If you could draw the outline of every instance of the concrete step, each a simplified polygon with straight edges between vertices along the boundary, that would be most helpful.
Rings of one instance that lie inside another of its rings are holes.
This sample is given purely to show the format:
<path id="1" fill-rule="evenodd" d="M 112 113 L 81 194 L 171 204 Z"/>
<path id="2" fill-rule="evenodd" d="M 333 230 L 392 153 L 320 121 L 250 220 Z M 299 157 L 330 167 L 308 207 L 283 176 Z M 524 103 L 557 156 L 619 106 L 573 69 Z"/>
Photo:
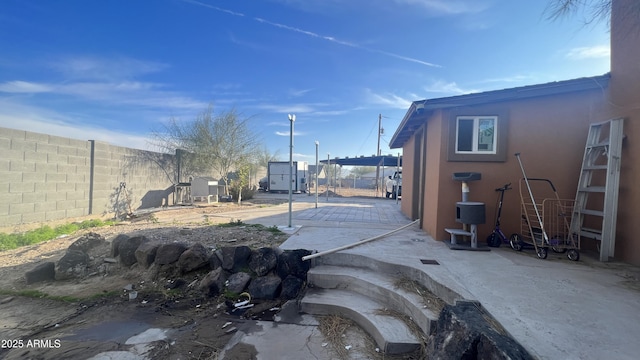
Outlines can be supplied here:
<path id="1" fill-rule="evenodd" d="M 459 286 L 458 283 L 445 268 L 442 268 L 438 265 L 427 265 L 419 263 L 408 263 L 404 266 L 398 261 L 386 261 L 382 258 L 376 258 L 369 256 L 346 251 L 342 252 L 337 252 L 313 259 L 312 265 L 312 269 L 322 265 L 331 265 L 340 267 L 363 268 L 375 273 L 391 274 L 398 278 L 402 276 L 417 282 L 448 304 L 454 305 L 459 301 L 473 301 L 474 297 L 464 288 Z"/>
<path id="2" fill-rule="evenodd" d="M 387 354 L 399 354 L 411 352 L 417 350 L 420 345 L 420 341 L 411 331 L 404 321 L 396 317 L 384 313 L 386 305 L 366 296 L 349 290 L 309 288 L 300 303 L 301 312 L 317 315 L 338 315 L 351 319 L 373 338 L 379 348 Z"/>
<path id="3" fill-rule="evenodd" d="M 382 304 L 386 308 L 392 309 L 411 318 L 414 323 L 427 335 L 434 332 L 439 314 L 433 309 L 427 307 L 422 297 L 415 293 L 395 287 L 399 278 L 380 272 L 374 272 L 369 269 L 326 265 L 312 267 L 307 274 L 307 280 L 310 285 L 317 288 L 332 289 L 342 289 L 349 290 L 373 299 Z"/>

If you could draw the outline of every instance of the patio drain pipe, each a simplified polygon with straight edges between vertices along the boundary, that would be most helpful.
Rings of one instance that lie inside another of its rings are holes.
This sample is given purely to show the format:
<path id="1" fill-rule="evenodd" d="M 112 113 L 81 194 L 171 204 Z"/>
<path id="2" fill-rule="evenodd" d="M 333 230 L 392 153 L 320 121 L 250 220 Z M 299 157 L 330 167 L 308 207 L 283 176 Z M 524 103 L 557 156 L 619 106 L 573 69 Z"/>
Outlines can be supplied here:
<path id="1" fill-rule="evenodd" d="M 379 235 L 359 241 L 358 242 L 346 245 L 336 248 L 320 252 L 302 257 L 303 261 L 309 260 L 318 257 L 336 252 L 354 247 L 382 238 L 400 231 L 405 229 L 415 224 L 419 223 L 419 219 L 412 222 L 401 227 L 383 234 Z"/>

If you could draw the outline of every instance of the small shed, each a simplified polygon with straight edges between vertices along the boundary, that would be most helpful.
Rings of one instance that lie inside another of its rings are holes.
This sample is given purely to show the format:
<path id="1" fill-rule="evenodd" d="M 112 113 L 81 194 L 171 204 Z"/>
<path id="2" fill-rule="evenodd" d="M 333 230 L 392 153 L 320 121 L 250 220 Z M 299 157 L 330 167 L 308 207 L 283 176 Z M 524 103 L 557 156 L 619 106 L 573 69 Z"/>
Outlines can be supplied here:
<path id="1" fill-rule="evenodd" d="M 209 203 L 218 201 L 219 189 L 219 183 L 216 179 L 209 177 L 195 177 L 191 183 L 191 195 L 194 200 L 202 201 L 206 200 L 208 204 Z"/>

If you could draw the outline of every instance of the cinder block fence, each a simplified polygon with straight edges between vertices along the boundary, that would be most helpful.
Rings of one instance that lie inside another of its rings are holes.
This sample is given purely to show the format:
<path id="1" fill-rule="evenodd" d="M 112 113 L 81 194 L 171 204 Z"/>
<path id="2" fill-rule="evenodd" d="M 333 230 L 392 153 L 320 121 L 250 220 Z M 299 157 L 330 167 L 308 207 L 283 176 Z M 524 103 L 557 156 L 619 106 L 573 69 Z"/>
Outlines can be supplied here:
<path id="1" fill-rule="evenodd" d="M 176 178 L 176 156 L 172 155 L 121 147 L 94 140 L 80 140 L 0 127 L 0 227 L 28 223 L 33 223 L 89 215 L 101 215 L 173 204 L 173 184 Z"/>

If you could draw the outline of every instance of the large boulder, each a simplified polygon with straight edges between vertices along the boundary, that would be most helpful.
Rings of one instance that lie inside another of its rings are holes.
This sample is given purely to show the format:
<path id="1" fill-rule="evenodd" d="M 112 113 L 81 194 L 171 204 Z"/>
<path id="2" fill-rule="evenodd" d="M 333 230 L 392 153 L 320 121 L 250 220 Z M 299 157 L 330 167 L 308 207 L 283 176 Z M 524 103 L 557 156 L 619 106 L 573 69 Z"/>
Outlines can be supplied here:
<path id="1" fill-rule="evenodd" d="M 209 257 L 209 264 L 210 268 L 215 270 L 215 269 L 223 267 L 222 266 L 222 255 L 220 251 L 214 251 Z"/>
<path id="2" fill-rule="evenodd" d="M 251 249 L 247 246 L 239 246 L 235 247 L 224 247 L 218 250 L 217 251 L 222 261 L 222 269 L 233 272 L 238 272 L 242 270 L 246 270 L 248 267 L 248 260 L 251 254 Z"/>
<path id="3" fill-rule="evenodd" d="M 68 248 L 68 250 L 76 250 L 81 251 L 87 253 L 92 249 L 99 246 L 107 244 L 106 240 L 100 235 L 96 233 L 91 232 L 82 236 L 71 244 Z"/>
<path id="4" fill-rule="evenodd" d="M 134 253 L 136 259 L 139 264 L 145 268 L 149 268 L 153 264 L 159 245 L 160 244 L 149 241 L 148 242 L 144 242 L 136 249 Z"/>
<path id="5" fill-rule="evenodd" d="M 251 298 L 272 300 L 278 298 L 280 292 L 282 280 L 277 276 L 271 275 L 257 278 L 251 281 L 248 287 L 248 291 L 253 297 Z"/>
<path id="6" fill-rule="evenodd" d="M 25 279 L 27 284 L 30 284 L 38 282 L 55 280 L 55 262 L 44 262 L 44 263 L 37 265 L 34 269 L 30 270 L 25 273 Z"/>
<path id="7" fill-rule="evenodd" d="M 86 275 L 87 267 L 90 260 L 89 255 L 82 251 L 76 250 L 68 250 L 62 258 L 58 262 L 55 267 L 55 280 L 64 280 L 77 277 L 81 277 Z"/>
<path id="8" fill-rule="evenodd" d="M 223 291 L 226 279 L 225 274 L 222 268 L 218 268 L 211 271 L 200 281 L 199 285 L 199 289 L 204 292 L 207 296 L 213 297 L 217 296 Z"/>
<path id="9" fill-rule="evenodd" d="M 196 243 L 183 252 L 179 257 L 177 265 L 182 273 L 187 273 L 201 268 L 209 264 L 209 253 L 207 249 L 200 243 Z"/>
<path id="10" fill-rule="evenodd" d="M 250 269 L 258 276 L 265 276 L 271 271 L 276 268 L 277 262 L 277 255 L 275 250 L 271 248 L 264 247 L 253 251 L 251 253 L 248 265 Z"/>
<path id="11" fill-rule="evenodd" d="M 281 297 L 288 300 L 296 298 L 299 294 L 304 284 L 304 280 L 292 275 L 288 275 L 282 282 L 282 288 L 280 296 Z"/>
<path id="12" fill-rule="evenodd" d="M 183 252 L 187 249 L 187 245 L 183 243 L 175 242 L 160 245 L 156 253 L 155 263 L 159 265 L 166 265 L 175 263 L 179 259 Z"/>
<path id="13" fill-rule="evenodd" d="M 277 273 L 281 279 L 285 279 L 287 276 L 292 275 L 304 280 L 305 280 L 310 267 L 310 261 L 302 261 L 302 257 L 312 254 L 309 250 L 301 249 L 295 250 L 286 250 L 278 256 Z"/>
<path id="14" fill-rule="evenodd" d="M 121 264 L 125 266 L 130 266 L 136 263 L 137 259 L 135 253 L 140 245 L 149 241 L 145 236 L 137 236 L 121 240 L 118 246 L 118 252 L 120 259 Z"/>
<path id="15" fill-rule="evenodd" d="M 433 339 L 429 353 L 429 359 L 532 359 L 534 358 L 517 342 L 507 334 L 504 330 L 496 328 L 488 319 L 490 315 L 484 313 L 476 303 L 468 302 L 459 302 L 454 306 L 448 305 L 442 310 L 438 320 L 437 331 Z"/>
<path id="16" fill-rule="evenodd" d="M 119 244 L 127 240 L 131 237 L 125 234 L 118 234 L 111 242 L 111 250 L 110 257 L 116 258 L 119 254 Z"/>
<path id="17" fill-rule="evenodd" d="M 226 289 L 232 293 L 239 294 L 243 292 L 247 286 L 247 285 L 251 280 L 251 276 L 244 272 L 238 272 L 230 275 L 226 283 Z"/>

